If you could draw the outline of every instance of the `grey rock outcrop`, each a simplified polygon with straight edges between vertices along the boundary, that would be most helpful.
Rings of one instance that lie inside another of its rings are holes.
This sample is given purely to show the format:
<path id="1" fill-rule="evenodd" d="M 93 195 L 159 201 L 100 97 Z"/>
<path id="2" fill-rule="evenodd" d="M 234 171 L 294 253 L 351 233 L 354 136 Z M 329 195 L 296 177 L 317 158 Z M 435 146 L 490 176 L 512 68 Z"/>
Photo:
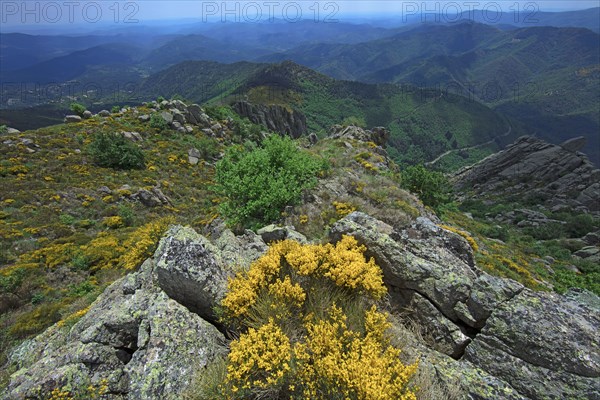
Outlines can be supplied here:
<path id="1" fill-rule="evenodd" d="M 597 297 L 591 302 L 578 299 L 579 290 L 563 296 L 554 294 L 540 293 L 525 290 L 515 297 L 496 308 L 481 332 L 466 349 L 464 358 L 494 376 L 507 382 L 520 393 L 531 399 L 570 399 L 583 398 L 593 400 L 600 399 L 600 353 L 598 347 L 598 333 L 600 326 L 600 310 Z"/>
<path id="2" fill-rule="evenodd" d="M 280 227 L 275 225 L 268 225 L 258 230 L 257 234 L 261 236 L 261 237 L 265 243 L 269 243 L 288 239 L 297 241 L 301 243 L 307 243 L 306 237 L 293 229 L 293 228 L 288 226 L 284 227 Z"/>
<path id="3" fill-rule="evenodd" d="M 256 124 L 260 124 L 272 131 L 290 136 L 296 138 L 307 134 L 306 118 L 305 115 L 296 110 L 291 110 L 280 105 L 274 105 L 252 104 L 244 101 L 233 103 L 233 109 L 240 115 L 246 117 Z"/>
<path id="4" fill-rule="evenodd" d="M 571 398 L 600 399 L 600 357 L 597 333 L 600 328 L 600 310 L 598 297 L 588 292 L 578 296 L 564 296 L 534 292 L 513 281 L 491 276 L 483 272 L 475 265 L 468 242 L 460 236 L 437 226 L 425 218 L 419 218 L 411 227 L 397 231 L 393 227 L 362 213 L 355 212 L 336 223 L 331 230 L 331 239 L 335 241 L 345 234 L 351 235 L 367 247 L 367 255 L 373 257 L 383 270 L 384 280 L 389 289 L 392 305 L 405 309 L 405 314 L 423 326 L 433 348 L 452 357 L 457 361 L 446 360 L 444 366 L 434 366 L 441 375 L 460 374 L 466 379 L 476 379 L 467 385 L 467 390 L 471 399 L 521 398 L 526 399 Z M 486 383 L 489 377 L 516 392 L 514 396 L 498 397 L 487 394 Z"/>
<path id="5" fill-rule="evenodd" d="M 18 369 L 12 376 L 6 392 L 1 395 L 1 399 L 47 398 L 53 389 L 62 387 L 85 388 L 107 379 L 109 389 L 104 398 L 117 399 L 181 399 L 196 373 L 224 351 L 225 338 L 214 325 L 213 306 L 220 300 L 233 267 L 246 267 L 266 251 L 267 247 L 259 236 L 249 231 L 238 237 L 223 226 L 216 231 L 212 242 L 190 228 L 176 226 L 171 228 L 160 242 L 153 257 L 145 261 L 139 270 L 113 283 L 91 306 L 88 312 L 69 329 L 55 325 L 34 339 L 25 342 L 12 353 L 10 362 Z"/>
<path id="6" fill-rule="evenodd" d="M 571 151 L 579 145 L 575 139 L 561 146 L 550 144 L 534 137 L 525 136 L 520 138 L 501 152 L 492 155 L 472 166 L 461 169 L 452 178 L 456 188 L 460 190 L 472 190 L 472 197 L 486 198 L 490 196 L 500 197 L 518 196 L 522 198 L 535 198 L 541 200 L 547 208 L 562 207 L 574 209 L 578 208 L 593 211 L 600 211 L 600 171 L 583 154 Z"/>
<path id="7" fill-rule="evenodd" d="M 11 354 L 11 363 L 17 368 L 2 399 L 48 398 L 52 389 L 62 387 L 85 388 L 106 379 L 108 384 L 107 399 L 181 399 L 195 372 L 204 367 L 223 351 L 224 338 L 217 328 L 171 296 L 180 297 L 171 286 L 164 284 L 165 275 L 173 278 L 186 271 L 198 291 L 186 292 L 186 300 L 191 302 L 199 309 L 208 309 L 215 301 L 202 293 L 222 293 L 227 273 L 213 262 L 221 257 L 219 249 L 189 228 L 173 227 L 161 241 L 154 256 L 146 261 L 138 271 L 115 282 L 92 304 L 88 312 L 70 328 L 55 325 L 34 339 L 26 341 Z M 205 251 L 195 252 L 206 243 Z M 202 306 L 202 299 L 210 302 Z M 203 273 L 204 279 L 197 279 Z"/>
<path id="8" fill-rule="evenodd" d="M 335 139 L 351 139 L 366 142 L 372 142 L 379 146 L 384 146 L 389 137 L 390 133 L 385 127 L 376 127 L 368 130 L 352 125 L 349 126 L 335 125 L 329 130 L 329 137 Z"/>
<path id="9" fill-rule="evenodd" d="M 138 201 L 147 207 L 156 207 L 166 205 L 172 205 L 171 201 L 159 188 L 155 187 L 150 190 L 142 189 L 132 195 L 133 199 Z"/>
<path id="10" fill-rule="evenodd" d="M 67 115 L 66 117 L 65 115 L 64 122 L 67 123 L 77 123 L 82 121 L 82 119 L 80 116 L 76 115 Z"/>
<path id="11" fill-rule="evenodd" d="M 212 308 L 219 303 L 224 296 L 226 288 L 227 278 L 231 271 L 227 265 L 218 258 L 218 250 L 206 239 L 190 228 L 177 228 L 166 238 L 162 242 L 157 251 L 158 255 L 155 268 L 158 285 L 167 295 L 203 318 L 212 321 L 216 320 Z"/>

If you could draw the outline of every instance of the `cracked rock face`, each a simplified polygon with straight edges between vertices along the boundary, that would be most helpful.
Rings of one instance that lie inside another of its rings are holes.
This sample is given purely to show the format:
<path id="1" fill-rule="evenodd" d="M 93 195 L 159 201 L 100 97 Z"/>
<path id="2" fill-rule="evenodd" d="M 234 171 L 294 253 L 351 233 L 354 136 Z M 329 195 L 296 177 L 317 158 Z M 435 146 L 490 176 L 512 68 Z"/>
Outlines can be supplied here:
<path id="1" fill-rule="evenodd" d="M 400 231 L 365 214 L 355 212 L 333 225 L 330 239 L 337 240 L 344 234 L 353 236 L 368 249 L 367 255 L 373 257 L 382 268 L 385 282 L 389 286 L 392 305 L 406 309 L 409 317 L 415 319 L 435 342 L 433 348 L 453 358 L 441 358 L 432 364 L 440 377 L 456 376 L 471 399 L 600 399 L 600 359 L 598 333 L 600 329 L 600 299 L 590 292 L 573 291 L 564 296 L 554 294 L 534 292 L 513 281 L 494 277 L 478 269 L 473 260 L 469 245 L 462 237 L 438 227 L 429 220 L 421 217 L 410 227 Z"/>
<path id="2" fill-rule="evenodd" d="M 521 198 L 533 196 L 538 199 L 544 199 L 545 206 L 549 208 L 567 208 L 594 211 L 600 211 L 600 171 L 581 153 L 574 151 L 580 144 L 580 139 L 576 138 L 557 146 L 533 137 L 526 136 L 520 138 L 501 152 L 492 155 L 472 166 L 466 167 L 456 172 L 453 178 L 455 186 L 460 189 L 471 188 L 474 196 L 484 199 L 491 197 L 517 195 Z"/>
<path id="3" fill-rule="evenodd" d="M 494 311 L 481 332 L 466 349 L 464 358 L 495 376 L 508 382 L 521 393 L 532 399 L 552 398 L 569 399 L 573 398 L 600 399 L 600 355 L 598 334 L 600 326 L 600 307 L 580 301 L 576 297 L 579 292 L 573 291 L 565 297 L 554 294 L 540 293 L 525 290 L 510 301 L 501 305 Z"/>
<path id="4" fill-rule="evenodd" d="M 233 252 L 239 257 L 257 258 L 267 247 L 255 234 L 236 237 L 228 230 L 224 230 L 214 245 L 190 228 L 172 227 L 161 241 L 153 257 L 147 260 L 139 270 L 113 283 L 92 305 L 87 313 L 69 329 L 55 325 L 34 339 L 26 341 L 11 354 L 11 363 L 18 369 L 11 377 L 8 388 L 0 397 L 4 400 L 48 398 L 52 389 L 64 387 L 84 388 L 106 379 L 108 383 L 107 399 L 156 399 L 179 400 L 197 371 L 205 366 L 224 351 L 225 338 L 213 324 L 206 320 L 212 317 L 212 307 L 224 293 L 228 271 L 224 267 Z M 219 240 L 227 240 L 228 246 L 223 246 Z"/>
<path id="5" fill-rule="evenodd" d="M 290 110 L 283 106 L 276 105 L 253 104 L 243 101 L 233 103 L 233 109 L 240 115 L 249 118 L 253 123 L 263 125 L 272 131 L 281 133 L 296 138 L 307 134 L 307 128 L 305 115 L 296 110 Z"/>

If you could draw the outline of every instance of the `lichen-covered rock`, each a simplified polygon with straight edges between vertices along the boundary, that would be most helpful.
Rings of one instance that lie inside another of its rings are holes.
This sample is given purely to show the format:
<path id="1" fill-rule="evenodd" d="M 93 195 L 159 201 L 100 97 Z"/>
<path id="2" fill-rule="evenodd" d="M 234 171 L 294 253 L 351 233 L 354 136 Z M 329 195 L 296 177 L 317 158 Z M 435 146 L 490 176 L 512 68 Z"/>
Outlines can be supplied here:
<path id="1" fill-rule="evenodd" d="M 172 229 L 168 237 L 163 240 L 156 251 L 156 272 L 158 285 L 169 296 L 204 318 L 211 320 L 216 320 L 213 311 L 213 307 L 218 304 L 225 294 L 227 281 L 229 274 L 227 267 L 218 257 L 216 248 L 205 238 L 197 233 L 192 228 L 179 226 Z"/>
<path id="2" fill-rule="evenodd" d="M 571 291 L 564 295 L 532 292 L 513 281 L 490 276 L 477 268 L 468 249 L 469 244 L 460 236 L 441 228 L 421 217 L 410 227 L 397 231 L 393 227 L 364 214 L 355 212 L 335 224 L 331 230 L 331 238 L 337 241 L 342 234 L 352 235 L 361 243 L 367 245 L 367 255 L 374 257 L 383 270 L 385 282 L 390 290 L 391 304 L 404 308 L 406 313 L 420 324 L 426 336 L 434 341 L 430 346 L 459 360 L 440 357 L 439 353 L 424 353 L 426 358 L 435 359 L 430 366 L 436 370 L 438 378 L 444 380 L 459 380 L 469 399 L 600 399 L 600 354 L 598 336 L 600 329 L 600 299 L 591 292 Z"/>
<path id="3" fill-rule="evenodd" d="M 598 337 L 600 330 L 600 309 L 597 304 L 599 299 L 591 293 L 586 294 L 590 298 L 595 298 L 595 306 L 580 298 L 544 293 L 535 293 L 529 290 L 525 290 L 508 302 L 503 303 L 496 308 L 481 332 L 466 349 L 465 359 L 480 367 L 489 373 L 508 382 L 521 393 L 532 399 L 554 398 L 559 399 L 600 399 L 600 353 Z"/>
<path id="4" fill-rule="evenodd" d="M 224 338 L 217 328 L 171 296 L 177 297 L 173 291 L 165 292 L 159 284 L 159 270 L 190 271 L 189 279 L 198 285 L 201 267 L 208 268 L 202 281 L 208 293 L 220 294 L 223 289 L 225 273 L 220 271 L 219 250 L 190 228 L 173 227 L 162 240 L 154 256 L 143 264 L 140 270 L 113 283 L 92 305 L 87 313 L 71 327 L 54 325 L 37 337 L 24 343 L 11 353 L 10 363 L 17 369 L 1 398 L 7 400 L 50 397 L 50 392 L 57 387 L 72 390 L 83 398 L 89 398 L 86 387 L 106 381 L 109 388 L 105 398 L 116 399 L 168 399 L 179 400 L 190 383 L 195 371 L 204 367 L 223 351 Z M 215 300 L 194 292 L 196 307 L 208 310 Z M 207 299 L 208 303 L 201 306 L 199 298 Z M 188 284 L 180 276 L 178 283 Z"/>
<path id="5" fill-rule="evenodd" d="M 367 246 L 367 253 L 374 256 L 383 271 L 385 284 L 395 289 L 391 293 L 398 293 L 406 290 L 417 293 L 430 302 L 440 313 L 440 318 L 447 318 L 468 334 L 469 328 L 480 328 L 498 303 L 508 300 L 523 288 L 518 283 L 489 276 L 475 267 L 471 248 L 467 241 L 459 235 L 441 228 L 426 218 L 421 217 L 410 227 L 397 232 L 390 226 L 367 215 L 358 212 L 354 212 L 334 225 L 331 230 L 331 238 L 336 241 L 344 234 L 352 235 L 361 243 Z"/>
<path id="6" fill-rule="evenodd" d="M 297 241 L 301 243 L 307 243 L 306 237 L 293 229 L 293 228 L 288 226 L 282 227 L 271 224 L 259 229 L 256 233 L 261 236 L 261 237 L 265 243 L 269 243 L 288 239 Z"/>

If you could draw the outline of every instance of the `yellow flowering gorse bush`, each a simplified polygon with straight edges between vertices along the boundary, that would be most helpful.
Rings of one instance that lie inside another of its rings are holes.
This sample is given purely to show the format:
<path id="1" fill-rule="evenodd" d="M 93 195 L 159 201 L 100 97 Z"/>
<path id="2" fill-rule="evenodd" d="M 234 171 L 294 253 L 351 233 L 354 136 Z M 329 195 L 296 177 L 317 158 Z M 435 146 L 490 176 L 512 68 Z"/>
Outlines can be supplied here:
<path id="1" fill-rule="evenodd" d="M 287 293 L 299 307 L 303 300 L 302 288 L 296 282 L 293 286 L 289 276 L 285 278 L 287 282 L 279 280 L 283 267 L 290 269 L 291 275 L 297 275 L 300 282 L 300 277 L 327 278 L 339 287 L 356 290 L 369 296 L 376 300 L 381 298 L 387 292 L 383 283 L 381 270 L 375 263 L 374 259 L 366 260 L 364 256 L 365 246 L 359 246 L 356 240 L 350 236 L 344 236 L 337 244 L 313 245 L 303 245 L 297 242 L 288 240 L 272 245 L 264 256 L 257 260 L 247 272 L 231 280 L 228 286 L 228 292 L 222 303 L 228 314 L 233 317 L 240 317 L 247 313 L 254 304 L 259 295 L 263 291 L 274 293 Z"/>
<path id="2" fill-rule="evenodd" d="M 375 302 L 386 294 L 381 271 L 373 259 L 367 260 L 364 255 L 366 249 L 350 236 L 343 236 L 337 244 L 302 244 L 289 240 L 276 243 L 247 270 L 230 280 L 227 293 L 222 302 L 223 322 L 239 329 L 241 333 L 238 339 L 231 342 L 229 352 L 217 386 L 212 386 L 203 398 L 218 399 L 240 399 L 281 398 L 315 400 L 382 400 L 387 399 L 416 400 L 414 390 L 409 385 L 409 380 L 417 368 L 417 363 L 406 365 L 399 360 L 400 350 L 391 346 L 385 331 L 391 326 L 386 314 L 378 311 Z"/>

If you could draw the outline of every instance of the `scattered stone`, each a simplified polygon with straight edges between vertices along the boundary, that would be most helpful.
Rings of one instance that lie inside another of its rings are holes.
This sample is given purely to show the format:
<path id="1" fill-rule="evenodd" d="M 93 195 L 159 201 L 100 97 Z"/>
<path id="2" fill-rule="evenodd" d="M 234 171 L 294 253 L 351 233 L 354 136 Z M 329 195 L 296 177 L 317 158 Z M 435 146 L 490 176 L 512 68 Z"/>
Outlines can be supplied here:
<path id="1" fill-rule="evenodd" d="M 160 113 L 160 114 L 164 121 L 169 125 L 171 125 L 173 122 L 173 116 L 171 113 L 164 111 Z"/>
<path id="2" fill-rule="evenodd" d="M 112 194 L 111 188 L 110 190 L 107 186 L 102 186 L 98 188 L 97 191 L 98 192 L 102 195 L 108 195 Z"/>
<path id="3" fill-rule="evenodd" d="M 295 240 L 301 243 L 307 243 L 307 240 L 305 236 L 299 233 L 289 226 L 281 227 L 272 224 L 262 228 L 257 231 L 257 234 L 261 236 L 262 240 L 266 243 L 270 243 L 278 241 L 287 240 L 285 239 Z"/>
<path id="4" fill-rule="evenodd" d="M 82 114 L 83 119 L 89 119 L 93 117 L 93 115 L 91 111 L 87 110 L 85 112 L 84 110 L 83 116 Z"/>
<path id="5" fill-rule="evenodd" d="M 574 265 L 570 264 L 571 265 L 567 265 L 565 268 L 568 270 L 578 274 L 582 272 Z"/>
<path id="6" fill-rule="evenodd" d="M 582 259 L 596 263 L 600 263 L 600 248 L 596 246 L 587 246 L 583 248 L 574 253 L 573 255 Z"/>
<path id="7" fill-rule="evenodd" d="M 572 152 L 576 152 L 582 149 L 585 145 L 587 141 L 587 140 L 584 136 L 580 136 L 568 140 L 559 145 L 566 150 Z"/>
<path id="8" fill-rule="evenodd" d="M 150 116 L 146 114 L 139 116 L 138 119 L 139 121 L 144 123 L 149 121 L 150 120 Z"/>
<path id="9" fill-rule="evenodd" d="M 199 160 L 200 160 L 201 156 L 200 152 L 197 149 L 193 148 L 188 151 L 188 160 L 190 164 L 194 165 L 198 164 Z"/>
<path id="10" fill-rule="evenodd" d="M 125 138 L 135 142 L 144 140 L 141 134 L 137 132 L 121 132 L 121 135 Z"/>
<path id="11" fill-rule="evenodd" d="M 6 134 L 12 135 L 20 133 L 21 132 L 17 129 L 9 127 L 7 127 L 6 130 Z"/>
<path id="12" fill-rule="evenodd" d="M 600 245 L 600 231 L 596 231 L 598 232 L 590 232 L 585 235 L 582 239 L 587 245 L 594 246 Z"/>
<path id="13" fill-rule="evenodd" d="M 97 114 L 101 117 L 106 117 L 110 116 L 110 112 L 107 110 L 102 110 Z"/>
<path id="14" fill-rule="evenodd" d="M 184 115 L 177 109 L 172 109 L 168 111 L 170 111 L 173 117 L 173 121 L 178 122 L 182 127 L 186 122 Z"/>
<path id="15" fill-rule="evenodd" d="M 308 137 L 309 142 L 311 145 L 315 145 L 318 141 L 318 136 L 313 132 L 314 133 L 310 133 Z"/>
<path id="16" fill-rule="evenodd" d="M 82 119 L 80 116 L 76 115 L 67 115 L 64 120 L 65 123 L 77 123 L 82 121 Z"/>
<path id="17" fill-rule="evenodd" d="M 157 188 L 154 188 L 150 191 L 145 189 L 141 189 L 131 197 L 138 200 L 144 205 L 148 207 L 156 207 L 164 205 L 172 205 L 172 204 L 169 198 L 163 194 L 161 190 Z"/>

